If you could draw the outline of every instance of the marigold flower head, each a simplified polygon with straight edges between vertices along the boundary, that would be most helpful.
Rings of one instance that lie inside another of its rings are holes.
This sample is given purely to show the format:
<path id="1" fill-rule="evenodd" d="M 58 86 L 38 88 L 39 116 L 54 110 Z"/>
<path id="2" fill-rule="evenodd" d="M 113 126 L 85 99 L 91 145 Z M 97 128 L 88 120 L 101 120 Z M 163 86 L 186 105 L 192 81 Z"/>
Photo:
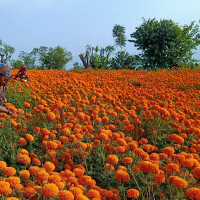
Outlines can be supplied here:
<path id="1" fill-rule="evenodd" d="M 7 177 L 6 182 L 9 182 L 11 188 L 12 187 L 13 188 L 14 187 L 18 184 L 20 184 L 20 180 L 21 181 L 19 177 L 16 177 L 12 176 L 8 178 Z"/>
<path id="2" fill-rule="evenodd" d="M 25 137 L 28 142 L 33 142 L 34 141 L 34 137 L 30 134 L 26 134 Z"/>
<path id="3" fill-rule="evenodd" d="M 58 195 L 59 191 L 58 187 L 53 183 L 47 183 L 49 184 L 45 184 L 42 188 L 42 193 L 44 196 L 49 198 L 54 197 Z"/>
<path id="4" fill-rule="evenodd" d="M 168 154 L 166 155 L 170 155 L 174 154 L 175 151 L 173 147 L 169 146 L 170 147 L 166 147 L 163 149 L 163 153 Z"/>
<path id="5" fill-rule="evenodd" d="M 19 175 L 22 179 L 27 180 L 25 179 L 29 179 L 30 175 L 30 172 L 27 170 L 22 170 L 19 172 Z"/>
<path id="6" fill-rule="evenodd" d="M 87 196 L 93 198 L 100 198 L 101 197 L 100 192 L 94 189 L 91 189 L 87 192 Z"/>
<path id="7" fill-rule="evenodd" d="M 7 163 L 4 161 L 0 161 L 0 169 L 1 171 L 5 168 L 7 167 Z"/>
<path id="8" fill-rule="evenodd" d="M 123 164 L 131 164 L 133 162 L 133 158 L 131 157 L 126 157 L 122 159 Z"/>
<path id="9" fill-rule="evenodd" d="M 31 187 L 25 187 L 24 190 L 23 194 L 26 198 L 31 199 L 35 197 L 36 195 L 36 191 Z"/>
<path id="10" fill-rule="evenodd" d="M 7 167 L 3 169 L 3 174 L 7 176 L 14 176 L 16 174 L 16 170 L 12 167 Z"/>
<path id="11" fill-rule="evenodd" d="M 127 192 L 127 196 L 131 198 L 135 198 L 139 197 L 139 191 L 136 189 L 129 189 Z"/>
<path id="12" fill-rule="evenodd" d="M 182 178 L 176 176 L 172 179 L 174 180 L 172 181 L 175 187 L 178 188 L 186 188 L 187 186 L 187 181 Z"/>
<path id="13" fill-rule="evenodd" d="M 176 172 L 174 171 L 179 171 L 179 165 L 173 163 L 169 163 L 167 166 L 167 170 L 171 172 L 173 171 Z"/>
<path id="14" fill-rule="evenodd" d="M 8 182 L 4 181 L 0 181 L 0 193 L 5 194 L 3 195 L 8 195 L 12 193 L 12 189 L 10 188 L 10 184 Z"/>
<path id="15" fill-rule="evenodd" d="M 62 190 L 59 194 L 59 196 L 60 200 L 73 200 L 74 198 L 74 196 L 70 191 L 66 190 Z"/>
<path id="16" fill-rule="evenodd" d="M 112 154 L 111 154 L 109 155 L 108 155 L 107 159 L 110 164 L 117 164 L 118 162 L 118 157 L 116 155 Z"/>
<path id="17" fill-rule="evenodd" d="M 166 179 L 164 175 L 162 174 L 154 174 L 153 179 L 154 177 L 154 181 L 158 183 L 162 183 L 165 182 L 165 178 Z"/>
<path id="18" fill-rule="evenodd" d="M 159 172 L 159 168 L 158 165 L 148 161 L 142 161 L 139 166 L 141 171 L 145 173 L 158 173 Z"/>
<path id="19" fill-rule="evenodd" d="M 17 158 L 17 162 L 18 162 L 25 165 L 30 164 L 31 160 L 29 156 L 28 155 L 20 154 L 18 156 L 17 154 L 16 160 Z"/>
<path id="20" fill-rule="evenodd" d="M 118 169 L 115 174 L 115 177 L 117 181 L 128 182 L 130 179 L 130 177 L 128 173 L 123 170 L 119 169 Z"/>
<path id="21" fill-rule="evenodd" d="M 55 165 L 51 162 L 48 161 L 44 163 L 44 167 L 46 170 L 47 171 L 54 171 L 55 169 Z"/>
<path id="22" fill-rule="evenodd" d="M 56 117 L 56 115 L 52 112 L 47 112 L 46 115 L 46 119 L 50 121 L 55 121 Z"/>
<path id="23" fill-rule="evenodd" d="M 18 144 L 22 146 L 26 146 L 27 142 L 25 138 L 21 137 L 18 139 Z"/>
<path id="24" fill-rule="evenodd" d="M 77 197 L 79 194 L 83 194 L 83 190 L 77 187 L 72 187 L 68 190 L 75 196 L 73 197 Z"/>
<path id="25" fill-rule="evenodd" d="M 195 199 L 193 200 L 198 199 L 199 199 L 200 195 L 200 189 L 198 188 L 193 187 L 188 189 L 187 189 L 185 193 L 185 195 L 189 197 L 191 199 Z"/>

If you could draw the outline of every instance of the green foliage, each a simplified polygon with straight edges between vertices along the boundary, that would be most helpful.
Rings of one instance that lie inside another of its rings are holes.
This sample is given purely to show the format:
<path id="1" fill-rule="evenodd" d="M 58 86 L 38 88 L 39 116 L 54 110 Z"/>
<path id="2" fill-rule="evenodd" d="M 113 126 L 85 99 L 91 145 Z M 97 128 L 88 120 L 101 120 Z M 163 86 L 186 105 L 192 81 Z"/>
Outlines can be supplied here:
<path id="1" fill-rule="evenodd" d="M 135 55 L 130 55 L 128 52 L 124 51 L 120 51 L 116 53 L 115 57 L 112 58 L 111 63 L 111 68 L 114 69 L 134 69 L 139 67 L 140 65 L 140 60 L 139 56 Z"/>
<path id="2" fill-rule="evenodd" d="M 34 68 L 47 69 L 64 69 L 65 65 L 72 59 L 72 55 L 71 52 L 66 50 L 65 48 L 58 46 L 54 48 L 50 47 L 50 48 L 43 46 L 42 46 L 38 48 L 34 48 L 31 52 L 27 53 L 28 52 L 21 51 L 18 57 L 20 58 L 18 59 L 30 68 L 30 69 Z"/>
<path id="3" fill-rule="evenodd" d="M 4 44 L 0 38 L 0 58 L 1 56 L 0 60 L 1 59 L 0 61 L 3 63 L 8 63 L 10 60 L 12 55 L 15 51 L 15 48 L 5 43 Z"/>
<path id="4" fill-rule="evenodd" d="M 99 48 L 97 45 L 95 48 L 88 45 L 86 48 L 86 49 L 89 53 L 89 66 L 95 69 L 106 69 L 110 68 L 111 60 L 110 55 L 111 57 L 111 53 L 114 51 L 114 47 L 112 46 L 107 46 L 104 48 Z"/>
<path id="5" fill-rule="evenodd" d="M 23 62 L 19 60 L 13 60 L 11 66 L 12 64 L 12 68 L 17 69 L 19 69 L 23 64 Z"/>
<path id="6" fill-rule="evenodd" d="M 115 45 L 120 47 L 121 48 L 126 46 L 126 42 L 127 40 L 125 34 L 125 27 L 116 24 L 113 28 L 112 32 L 114 40 L 115 40 Z"/>
<path id="7" fill-rule="evenodd" d="M 144 63 L 144 68 L 148 69 L 165 68 L 171 68 L 174 66 L 178 66 L 189 65 L 197 61 L 192 58 L 194 53 L 193 51 L 200 43 L 200 38 L 199 25 L 195 25 L 193 21 L 190 25 L 179 26 L 171 20 L 162 20 L 158 21 L 154 19 L 149 19 L 147 20 L 143 19 L 143 24 L 135 29 L 137 30 L 130 35 L 133 40 L 129 40 L 129 42 L 133 42 L 138 49 L 142 51 L 141 58 Z"/>

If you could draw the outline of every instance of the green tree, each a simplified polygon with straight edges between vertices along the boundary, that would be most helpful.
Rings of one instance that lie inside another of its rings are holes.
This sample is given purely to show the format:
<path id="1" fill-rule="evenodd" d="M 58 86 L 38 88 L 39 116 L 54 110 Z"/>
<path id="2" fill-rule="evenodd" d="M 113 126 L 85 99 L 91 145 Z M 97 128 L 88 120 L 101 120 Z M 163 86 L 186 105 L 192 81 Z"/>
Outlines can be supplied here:
<path id="1" fill-rule="evenodd" d="M 143 19 L 143 24 L 136 28 L 136 31 L 129 35 L 134 39 L 128 41 L 133 42 L 137 48 L 143 52 L 140 55 L 144 65 L 144 68 L 148 69 L 165 68 L 172 68 L 173 66 L 177 66 L 188 65 L 193 62 L 197 62 L 192 58 L 194 51 L 200 43 L 200 38 L 199 25 L 192 21 L 190 25 L 179 26 L 176 22 L 175 24 L 172 20 L 162 20 L 158 21 L 154 19 L 149 19 L 147 20 Z"/>
<path id="2" fill-rule="evenodd" d="M 112 58 L 111 63 L 111 68 L 116 69 L 136 69 L 140 68 L 141 64 L 140 59 L 140 57 L 136 55 L 130 55 L 128 52 L 124 51 L 120 51 L 116 53 L 115 57 Z"/>
<path id="3" fill-rule="evenodd" d="M 65 65 L 71 60 L 72 60 L 72 56 L 71 52 L 59 46 L 58 46 L 54 48 L 51 47 L 46 49 L 46 48 L 41 47 L 40 52 L 40 57 L 39 59 L 42 65 L 42 68 L 47 69 L 64 69 Z"/>
<path id="4" fill-rule="evenodd" d="M 115 45 L 121 47 L 119 48 L 123 49 L 121 48 L 126 46 L 126 42 L 127 40 L 125 34 L 125 27 L 124 27 L 120 25 L 114 25 L 112 32 L 114 40 L 115 40 Z"/>
<path id="5" fill-rule="evenodd" d="M 80 54 L 79 56 L 82 62 L 84 67 L 86 68 L 90 67 L 96 69 L 106 69 L 110 68 L 111 58 L 111 53 L 115 50 L 114 46 L 109 45 L 104 48 L 103 47 L 99 48 L 98 46 L 94 47 L 87 45 L 86 48 L 86 52 L 84 56 L 84 54 Z"/>
<path id="6" fill-rule="evenodd" d="M 7 63 L 10 61 L 12 55 L 15 51 L 15 48 L 7 44 L 2 42 L 2 40 L 0 40 L 0 52 L 1 62 L 4 63 L 4 62 Z"/>

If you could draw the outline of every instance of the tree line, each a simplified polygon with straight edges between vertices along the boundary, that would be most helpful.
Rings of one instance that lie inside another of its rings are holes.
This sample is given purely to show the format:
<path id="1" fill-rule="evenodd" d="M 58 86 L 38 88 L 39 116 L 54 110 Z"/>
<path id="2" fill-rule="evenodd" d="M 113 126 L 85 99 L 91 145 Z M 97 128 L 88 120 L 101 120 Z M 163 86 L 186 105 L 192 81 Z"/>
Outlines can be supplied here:
<path id="1" fill-rule="evenodd" d="M 130 38 L 127 40 L 125 27 L 121 25 L 115 24 L 112 30 L 112 35 L 114 40 L 114 44 L 103 47 L 87 45 L 84 52 L 79 55 L 81 63 L 77 62 L 73 64 L 74 69 L 81 68 L 108 69 L 142 69 L 151 70 L 163 68 L 171 69 L 173 67 L 198 65 L 199 60 L 193 58 L 194 52 L 200 44 L 200 34 L 199 23 L 192 22 L 188 25 L 181 26 L 171 20 L 164 19 L 159 21 L 154 18 L 145 20 L 144 17 L 142 24 L 136 28 L 134 32 L 130 34 Z M 64 69 L 66 64 L 72 59 L 72 53 L 61 46 L 54 47 L 48 47 L 42 46 L 34 49 L 30 52 L 21 51 L 17 60 L 12 59 L 12 56 L 15 51 L 15 48 L 9 45 L 4 43 L 0 40 L 0 52 L 1 62 L 9 62 L 13 68 L 18 68 L 23 64 L 27 64 L 29 68 L 50 69 Z M 133 44 L 141 53 L 134 55 L 129 54 L 125 49 L 127 42 L 133 43 Z"/>

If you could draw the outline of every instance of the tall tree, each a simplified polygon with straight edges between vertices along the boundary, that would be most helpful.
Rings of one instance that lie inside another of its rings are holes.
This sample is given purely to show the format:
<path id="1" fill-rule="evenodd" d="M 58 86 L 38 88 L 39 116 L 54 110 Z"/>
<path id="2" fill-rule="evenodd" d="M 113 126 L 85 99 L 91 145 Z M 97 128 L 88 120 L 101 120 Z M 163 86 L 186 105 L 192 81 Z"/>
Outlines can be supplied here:
<path id="1" fill-rule="evenodd" d="M 0 55 L 1 63 L 8 62 L 11 58 L 12 54 L 15 52 L 15 48 L 7 44 L 2 42 L 2 40 L 0 40 Z"/>
<path id="2" fill-rule="evenodd" d="M 127 40 L 125 34 L 125 27 L 124 27 L 120 25 L 114 25 L 112 32 L 113 37 L 115 41 L 115 45 L 121 47 L 119 48 L 123 49 L 121 48 L 126 46 L 126 42 Z"/>
<path id="3" fill-rule="evenodd" d="M 144 64 L 144 68 L 150 69 L 163 68 L 170 68 L 174 66 L 178 66 L 187 65 L 194 61 L 192 57 L 194 53 L 194 51 L 200 43 L 200 38 L 199 25 L 192 21 L 190 25 L 179 26 L 176 22 L 175 24 L 172 20 L 162 20 L 158 21 L 155 19 L 149 19 L 147 20 L 143 19 L 143 24 L 136 28 L 136 31 L 129 35 L 134 39 L 128 41 L 133 42 L 137 48 L 143 52 L 140 55 L 142 60 Z"/>

